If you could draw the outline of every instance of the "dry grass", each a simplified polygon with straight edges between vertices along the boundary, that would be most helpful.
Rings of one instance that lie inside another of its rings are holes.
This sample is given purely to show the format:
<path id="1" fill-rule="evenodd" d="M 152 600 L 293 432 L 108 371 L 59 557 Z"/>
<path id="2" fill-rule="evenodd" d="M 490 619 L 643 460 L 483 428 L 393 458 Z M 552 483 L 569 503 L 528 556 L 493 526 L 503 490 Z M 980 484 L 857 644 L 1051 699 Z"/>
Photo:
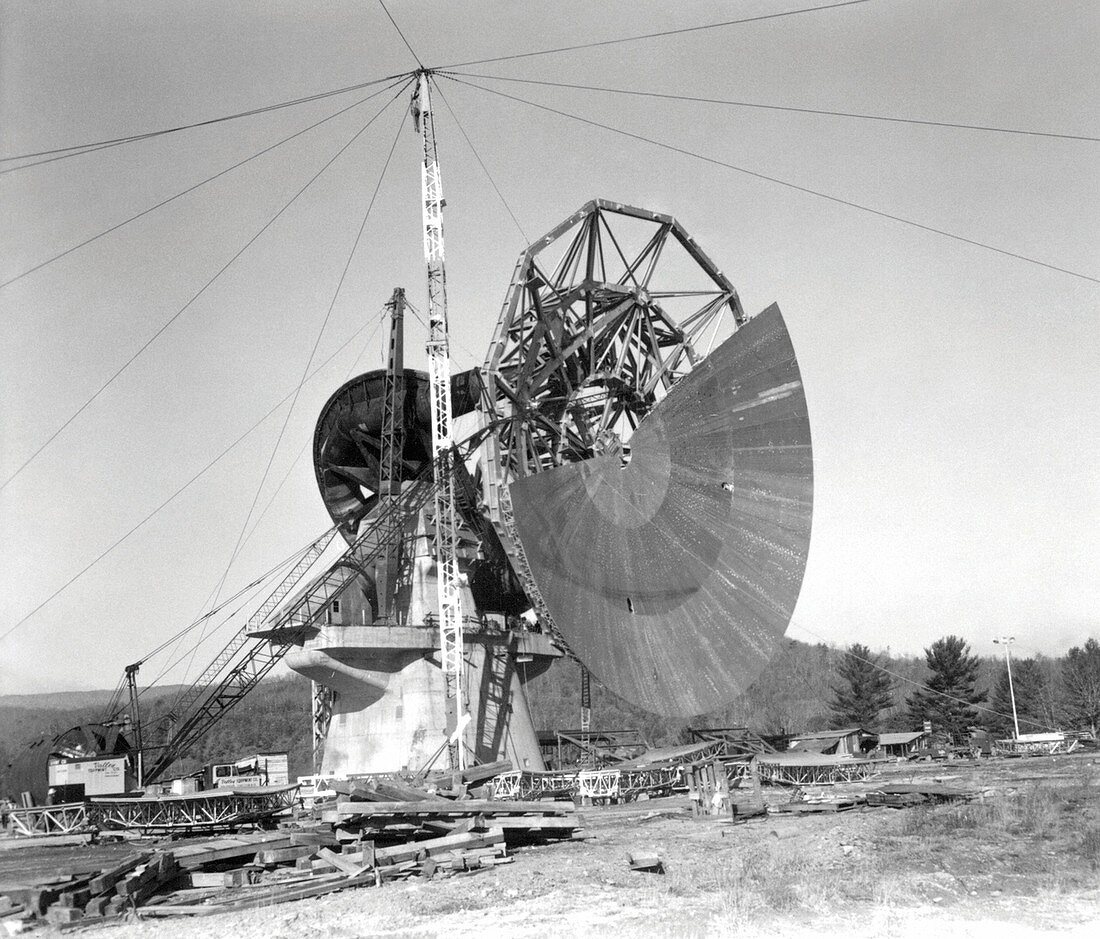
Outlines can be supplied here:
<path id="1" fill-rule="evenodd" d="M 744 923 L 779 917 L 801 918 L 841 905 L 863 902 L 883 905 L 890 902 L 893 891 L 892 885 L 882 876 L 876 858 L 858 858 L 846 863 L 838 863 L 836 858 L 807 852 L 797 841 L 783 845 L 764 845 L 734 858 L 699 886 L 717 898 L 717 910 L 723 919 L 735 923 Z"/>
<path id="2" fill-rule="evenodd" d="M 798 841 L 761 843 L 716 872 L 704 888 L 715 891 L 723 916 L 734 923 L 758 922 L 775 917 L 799 919 L 831 909 L 889 910 L 923 904 L 976 903 L 976 899 L 1070 892 L 1100 886 L 1100 788 L 1089 772 L 1071 781 L 1028 784 L 981 802 L 933 805 L 873 816 L 881 820 L 873 844 L 845 850 L 835 841 L 814 851 Z"/>

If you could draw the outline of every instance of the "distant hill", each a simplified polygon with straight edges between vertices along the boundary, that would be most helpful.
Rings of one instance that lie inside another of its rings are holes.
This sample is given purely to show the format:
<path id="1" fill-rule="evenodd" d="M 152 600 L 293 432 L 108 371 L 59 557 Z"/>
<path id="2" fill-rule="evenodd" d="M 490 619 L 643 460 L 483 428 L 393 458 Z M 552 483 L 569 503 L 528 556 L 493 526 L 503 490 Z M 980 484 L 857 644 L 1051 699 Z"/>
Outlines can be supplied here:
<path id="1" fill-rule="evenodd" d="M 832 647 L 786 639 L 759 679 L 746 693 L 716 713 L 685 719 L 665 718 L 642 711 L 617 698 L 593 679 L 593 720 L 595 728 L 640 730 L 652 745 L 666 745 L 687 740 L 687 727 L 747 726 L 767 734 L 827 727 L 830 717 L 827 703 L 843 652 Z M 266 679 L 221 721 L 170 774 L 195 770 L 205 763 L 236 758 L 258 751 L 289 751 L 291 777 L 311 773 L 310 681 L 299 675 Z M 101 717 L 110 691 L 0 696 L 0 793 L 4 792 L 4 776 L 11 759 L 31 741 Z M 531 713 L 537 730 L 574 729 L 579 725 L 579 669 L 574 663 L 562 660 L 528 684 Z M 144 725 L 154 729 L 179 687 L 151 689 L 142 699 Z M 894 691 L 895 707 L 881 716 L 879 729 L 907 729 L 904 701 L 913 686 L 899 681 Z M 882 662 L 896 674 L 919 682 L 927 677 L 922 658 L 881 655 Z M 1001 666 L 996 659 L 984 659 L 979 685 L 990 688 Z"/>
<path id="2" fill-rule="evenodd" d="M 25 710 L 40 710 L 63 711 L 105 707 L 114 692 L 107 690 L 84 691 L 53 692 L 17 695 L 0 695 L 0 708 L 15 708 Z M 143 696 L 152 700 L 176 695 L 185 686 L 179 685 L 169 685 L 148 689 L 142 689 Z"/>
<path id="3" fill-rule="evenodd" d="M 193 771 L 208 762 L 233 759 L 259 751 L 289 751 L 291 777 L 311 772 L 310 682 L 299 675 L 263 681 L 197 744 L 185 760 L 170 769 L 169 774 Z M 0 696 L 0 796 L 6 793 L 6 775 L 10 762 L 29 744 L 44 737 L 52 737 L 78 724 L 99 720 L 111 695 L 110 691 Z M 142 698 L 142 719 L 148 741 L 181 686 L 166 686 L 149 690 Z"/>

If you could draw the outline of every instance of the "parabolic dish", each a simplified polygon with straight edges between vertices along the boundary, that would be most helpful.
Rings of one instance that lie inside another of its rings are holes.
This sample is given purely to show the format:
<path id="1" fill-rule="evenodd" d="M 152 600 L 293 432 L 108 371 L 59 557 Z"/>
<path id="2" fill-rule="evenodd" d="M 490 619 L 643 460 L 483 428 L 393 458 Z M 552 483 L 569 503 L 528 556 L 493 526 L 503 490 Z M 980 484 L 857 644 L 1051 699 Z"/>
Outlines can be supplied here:
<path id="1" fill-rule="evenodd" d="M 770 658 L 790 622 L 803 579 L 810 539 L 813 487 L 811 436 L 800 371 L 779 307 L 772 305 L 739 329 L 672 389 L 643 420 L 630 440 L 630 459 L 626 466 L 618 455 L 601 456 L 516 479 L 510 489 L 516 528 L 539 589 L 559 631 L 592 673 L 612 692 L 654 713 L 689 716 L 715 710 L 746 689 Z"/>

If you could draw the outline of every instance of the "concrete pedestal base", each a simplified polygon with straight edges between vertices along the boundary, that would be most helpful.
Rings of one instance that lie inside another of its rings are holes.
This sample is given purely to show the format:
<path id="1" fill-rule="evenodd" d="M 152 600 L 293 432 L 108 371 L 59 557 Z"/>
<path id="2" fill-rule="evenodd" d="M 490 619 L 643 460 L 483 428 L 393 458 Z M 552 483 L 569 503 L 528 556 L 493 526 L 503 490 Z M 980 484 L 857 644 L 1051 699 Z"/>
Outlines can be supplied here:
<path id="1" fill-rule="evenodd" d="M 337 691 L 320 771 L 329 775 L 422 771 L 432 760 L 438 769 L 446 766 L 443 674 L 439 661 L 437 628 L 422 626 L 333 626 L 326 627 L 301 650 L 286 656 L 292 669 Z M 524 690 L 524 682 L 545 670 L 560 653 L 543 634 L 518 631 L 474 631 L 467 626 L 465 642 L 467 666 L 464 681 L 470 721 L 463 736 L 469 764 L 509 759 L 517 769 L 544 770 Z M 517 667 L 517 657 L 523 657 L 524 668 Z"/>

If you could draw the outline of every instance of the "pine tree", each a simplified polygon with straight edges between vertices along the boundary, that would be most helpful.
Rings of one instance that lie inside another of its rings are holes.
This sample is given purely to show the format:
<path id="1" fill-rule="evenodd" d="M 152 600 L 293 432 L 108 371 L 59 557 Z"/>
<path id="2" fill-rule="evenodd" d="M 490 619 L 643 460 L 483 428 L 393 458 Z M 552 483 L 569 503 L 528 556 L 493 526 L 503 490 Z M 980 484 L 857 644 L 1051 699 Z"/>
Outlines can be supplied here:
<path id="1" fill-rule="evenodd" d="M 889 675 L 879 667 L 877 659 L 865 645 L 853 643 L 837 665 L 840 682 L 832 687 L 833 697 L 829 704 L 832 713 L 831 724 L 836 728 L 854 726 L 874 729 L 882 712 L 892 706 L 893 700 L 892 692 L 893 683 Z"/>
<path id="2" fill-rule="evenodd" d="M 1038 732 L 1048 728 L 1044 705 L 1046 681 L 1038 662 L 1032 658 L 1013 661 L 1012 670 L 1012 686 L 1010 690 L 1008 668 L 1002 669 L 993 692 L 990 706 L 998 715 L 988 715 L 990 727 L 996 734 L 1007 737 L 1012 735 L 1014 731 L 1012 704 L 1013 692 L 1021 733 Z"/>
<path id="3" fill-rule="evenodd" d="M 1100 645 L 1095 638 L 1089 638 L 1083 647 L 1074 647 L 1070 649 L 1062 664 L 1063 705 L 1067 719 L 1074 728 L 1088 727 L 1095 736 L 1100 728 Z"/>
<path id="4" fill-rule="evenodd" d="M 914 691 L 907 700 L 910 721 L 916 726 L 929 719 L 934 729 L 962 735 L 977 719 L 978 713 L 971 705 L 985 701 L 987 694 L 976 690 L 979 661 L 978 657 L 971 655 L 969 645 L 960 637 L 949 635 L 935 642 L 925 650 L 926 664 L 932 674 L 927 683 L 927 687 Z"/>

